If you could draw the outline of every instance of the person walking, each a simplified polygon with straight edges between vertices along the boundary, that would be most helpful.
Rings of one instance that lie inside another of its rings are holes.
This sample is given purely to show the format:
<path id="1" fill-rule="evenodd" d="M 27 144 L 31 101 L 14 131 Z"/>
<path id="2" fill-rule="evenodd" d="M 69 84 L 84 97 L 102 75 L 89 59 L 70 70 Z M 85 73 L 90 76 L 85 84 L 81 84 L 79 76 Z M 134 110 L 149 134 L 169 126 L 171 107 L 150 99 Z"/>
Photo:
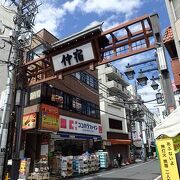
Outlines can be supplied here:
<path id="1" fill-rule="evenodd" d="M 118 166 L 121 168 L 122 160 L 123 159 L 121 154 L 118 152 L 117 157 Z"/>

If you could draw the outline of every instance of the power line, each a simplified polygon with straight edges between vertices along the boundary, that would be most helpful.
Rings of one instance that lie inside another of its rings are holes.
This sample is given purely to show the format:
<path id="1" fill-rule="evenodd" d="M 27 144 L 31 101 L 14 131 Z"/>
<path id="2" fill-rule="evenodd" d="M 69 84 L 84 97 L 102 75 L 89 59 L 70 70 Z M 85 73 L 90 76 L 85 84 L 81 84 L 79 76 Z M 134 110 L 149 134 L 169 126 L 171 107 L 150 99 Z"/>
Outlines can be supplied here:
<path id="1" fill-rule="evenodd" d="M 151 102 L 157 100 L 155 99 L 147 101 L 145 101 L 139 100 L 141 101 L 138 100 L 137 102 L 123 101 L 119 101 L 119 103 L 130 104 L 135 104 L 146 103 Z M 109 91 L 114 92 L 116 91 L 111 91 L 107 86 L 102 83 L 98 81 L 98 83 L 99 83 L 107 88 L 108 89 L 103 89 L 104 92 L 107 93 L 106 91 Z M 99 93 L 95 93 L 98 95 L 103 97 L 104 98 L 105 98 L 110 101 L 118 103 L 116 102 L 118 101 L 114 101 L 107 98 L 103 96 Z M 78 78 L 75 77 L 81 84 L 82 85 L 87 89 L 91 91 L 89 88 L 83 85 Z M 82 75 L 85 79 L 85 77 L 82 72 Z M 94 94 L 95 92 L 92 91 Z M 117 92 L 116 94 L 118 94 Z M 117 97 L 119 97 L 118 95 Z"/>
<path id="2" fill-rule="evenodd" d="M 99 108 L 98 110 L 102 112 L 105 112 L 107 114 L 112 115 L 116 117 L 123 118 L 121 119 L 131 120 L 124 117 L 113 114 L 106 111 L 102 110 Z M 77 92 L 75 90 L 69 87 L 63 83 L 64 86 L 68 89 L 75 92 L 76 94 Z M 80 93 L 79 95 L 81 95 Z M 81 83 L 80 82 L 80 84 L 81 84 Z M 84 88 L 84 85 L 83 86 Z"/>

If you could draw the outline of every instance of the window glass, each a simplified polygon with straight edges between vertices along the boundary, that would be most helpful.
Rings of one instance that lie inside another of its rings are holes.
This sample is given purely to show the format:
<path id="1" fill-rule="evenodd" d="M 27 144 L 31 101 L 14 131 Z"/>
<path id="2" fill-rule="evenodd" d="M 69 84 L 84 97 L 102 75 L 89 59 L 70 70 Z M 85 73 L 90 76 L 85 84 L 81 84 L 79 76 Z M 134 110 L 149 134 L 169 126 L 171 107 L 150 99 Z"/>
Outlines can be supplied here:
<path id="1" fill-rule="evenodd" d="M 70 98 L 68 94 L 64 93 L 64 97 L 63 95 L 64 101 L 64 109 L 69 110 L 70 110 Z"/>
<path id="2" fill-rule="evenodd" d="M 64 102 L 63 97 L 63 92 L 59 90 L 55 90 L 55 88 L 52 92 L 51 101 L 55 103 L 53 104 L 56 104 L 59 108 L 63 108 L 63 100 Z"/>
<path id="3" fill-rule="evenodd" d="M 81 112 L 82 110 L 82 106 L 81 99 L 77 97 L 76 100 L 76 110 L 77 112 Z"/>
<path id="4" fill-rule="evenodd" d="M 100 118 L 100 111 L 99 106 L 96 105 L 96 118 Z"/>
<path id="5" fill-rule="evenodd" d="M 82 114 L 86 115 L 87 113 L 86 108 L 86 104 L 87 104 L 85 100 L 81 100 L 82 106 Z"/>
<path id="6" fill-rule="evenodd" d="M 86 74 L 86 84 L 90 85 L 90 81 L 91 77 Z"/>
<path id="7" fill-rule="evenodd" d="M 81 77 L 80 72 L 76 72 L 76 78 L 80 80 Z"/>
<path id="8" fill-rule="evenodd" d="M 98 80 L 94 77 L 86 72 L 75 72 L 77 73 L 73 73 L 72 75 L 86 84 L 97 90 L 98 90 Z"/>
<path id="9" fill-rule="evenodd" d="M 95 104 L 91 104 L 91 115 L 92 117 L 96 117 L 96 111 Z"/>
<path id="10" fill-rule="evenodd" d="M 91 114 L 91 105 L 88 101 L 86 104 L 86 111 L 88 116 L 92 115 Z"/>
<path id="11" fill-rule="evenodd" d="M 93 77 L 90 77 L 90 86 L 94 88 L 94 81 Z"/>
<path id="12" fill-rule="evenodd" d="M 83 72 L 81 72 L 81 81 L 85 83 L 86 83 L 86 74 Z"/>
<path id="13" fill-rule="evenodd" d="M 113 119 L 111 118 L 109 118 L 109 128 L 114 129 L 122 130 L 123 129 L 122 126 L 122 121 Z"/>
<path id="14" fill-rule="evenodd" d="M 27 98 L 28 96 L 27 104 L 29 105 L 33 105 L 39 103 L 44 103 L 58 107 L 68 111 L 73 111 L 77 113 L 96 118 L 99 118 L 100 116 L 99 110 L 99 106 L 93 103 L 80 98 L 69 94 L 65 92 L 60 90 L 53 87 L 51 87 L 47 84 L 43 84 L 41 88 L 41 85 L 31 86 L 33 87 L 29 88 Z M 43 97 L 42 94 L 42 93 L 44 93 Z M 30 97 L 31 94 L 31 99 Z"/>
<path id="15" fill-rule="evenodd" d="M 40 57 L 44 54 L 42 53 L 45 49 L 44 45 L 40 44 L 42 45 L 40 45 L 33 49 L 28 52 L 27 53 L 27 59 L 30 61 Z"/>

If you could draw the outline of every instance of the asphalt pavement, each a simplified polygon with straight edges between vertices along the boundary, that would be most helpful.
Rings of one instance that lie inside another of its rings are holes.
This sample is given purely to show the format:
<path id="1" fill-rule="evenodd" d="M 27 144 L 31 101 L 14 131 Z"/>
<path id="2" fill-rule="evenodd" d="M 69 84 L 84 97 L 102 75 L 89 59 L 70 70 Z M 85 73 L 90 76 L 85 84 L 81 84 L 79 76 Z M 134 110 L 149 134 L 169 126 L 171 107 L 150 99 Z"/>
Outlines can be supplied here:
<path id="1" fill-rule="evenodd" d="M 76 180 L 152 180 L 156 179 L 158 180 L 162 179 L 158 177 L 161 175 L 160 170 L 159 160 L 158 160 L 152 159 L 154 160 L 149 160 L 146 162 L 141 162 L 134 164 L 122 167 L 123 168 L 116 168 L 109 170 L 101 172 L 100 172 L 86 176 L 74 178 L 71 179 Z"/>

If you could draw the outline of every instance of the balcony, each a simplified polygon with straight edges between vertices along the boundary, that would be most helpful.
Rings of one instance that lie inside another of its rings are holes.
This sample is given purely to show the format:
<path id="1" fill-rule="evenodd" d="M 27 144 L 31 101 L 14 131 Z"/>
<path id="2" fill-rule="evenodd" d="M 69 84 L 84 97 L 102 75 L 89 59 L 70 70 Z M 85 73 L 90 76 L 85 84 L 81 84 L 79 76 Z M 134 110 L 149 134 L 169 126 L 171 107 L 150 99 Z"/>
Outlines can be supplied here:
<path id="1" fill-rule="evenodd" d="M 120 93 L 118 92 L 122 91 L 122 85 L 113 80 L 106 82 L 106 87 L 107 85 L 108 89 L 112 90 L 113 92 Z"/>
<path id="2" fill-rule="evenodd" d="M 126 82 L 125 78 L 124 80 L 124 75 L 116 68 L 112 66 L 107 67 L 105 69 L 105 73 L 108 77 L 108 78 L 112 79 L 116 79 L 118 81 L 122 84 L 126 86 L 130 85 L 128 84 L 130 83 Z"/>
<path id="3" fill-rule="evenodd" d="M 117 105 L 119 105 L 123 107 L 124 107 L 123 99 L 119 97 L 115 96 L 110 96 L 108 97 L 109 103 L 111 103 Z"/>
<path id="4" fill-rule="evenodd" d="M 116 81 L 113 80 L 111 81 L 106 82 L 106 87 L 107 85 L 108 89 L 114 93 L 117 93 L 125 97 L 130 97 L 130 94 L 128 90 L 124 88 L 123 87 L 121 84 L 116 82 Z"/>

